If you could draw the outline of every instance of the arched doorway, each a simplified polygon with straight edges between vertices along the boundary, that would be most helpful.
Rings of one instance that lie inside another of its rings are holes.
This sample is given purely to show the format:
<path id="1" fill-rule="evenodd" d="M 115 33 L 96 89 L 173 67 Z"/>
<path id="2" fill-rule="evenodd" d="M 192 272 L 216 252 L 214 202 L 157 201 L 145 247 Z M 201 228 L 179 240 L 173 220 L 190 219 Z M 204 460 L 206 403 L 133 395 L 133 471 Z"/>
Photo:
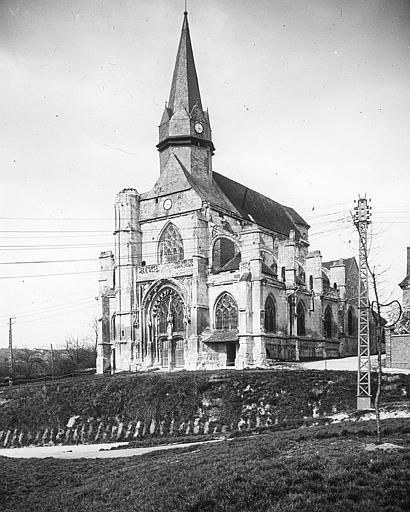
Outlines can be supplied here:
<path id="1" fill-rule="evenodd" d="M 166 287 L 159 293 L 154 301 L 152 312 L 154 330 L 155 352 L 154 358 L 163 368 L 180 368 L 184 367 L 184 343 L 185 333 L 184 310 L 184 304 L 179 294 L 172 287 Z"/>
<path id="2" fill-rule="evenodd" d="M 230 294 L 225 292 L 217 299 L 215 306 L 215 326 L 216 330 L 233 331 L 236 337 L 238 325 L 238 309 L 236 301 L 234 299 Z M 230 340 L 226 342 L 226 350 L 227 358 L 226 362 L 227 366 L 234 366 L 236 357 L 237 343 L 238 342 Z"/>
<path id="3" fill-rule="evenodd" d="M 301 300 L 297 305 L 296 316 L 297 314 L 297 335 L 300 336 L 305 336 L 306 334 L 305 319 L 305 309 L 303 304 Z"/>

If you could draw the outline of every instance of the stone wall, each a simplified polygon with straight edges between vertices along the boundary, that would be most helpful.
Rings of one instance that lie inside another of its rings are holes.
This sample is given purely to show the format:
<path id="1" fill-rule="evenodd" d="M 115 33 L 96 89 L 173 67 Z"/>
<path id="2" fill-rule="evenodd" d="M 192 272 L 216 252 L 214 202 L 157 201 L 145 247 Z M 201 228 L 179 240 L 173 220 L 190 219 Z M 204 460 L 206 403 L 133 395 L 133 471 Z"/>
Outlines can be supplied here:
<path id="1" fill-rule="evenodd" d="M 393 335 L 388 329 L 386 332 L 386 366 L 389 368 L 406 369 L 410 369 L 410 334 Z"/>
<path id="2" fill-rule="evenodd" d="M 24 446 L 45 446 L 100 443 L 124 441 L 129 442 L 150 438 L 173 437 L 177 438 L 192 435 L 214 435 L 218 434 L 270 426 L 279 424 L 278 418 L 272 418 L 268 411 L 262 411 L 251 417 L 240 418 L 237 422 L 230 424 L 223 423 L 217 419 L 198 417 L 184 421 L 174 420 L 157 422 L 154 418 L 147 420 L 137 420 L 126 423 L 116 421 L 108 423 L 77 419 L 69 426 L 61 428 L 48 428 L 31 431 L 17 429 L 0 431 L 0 448 L 12 448 Z"/>

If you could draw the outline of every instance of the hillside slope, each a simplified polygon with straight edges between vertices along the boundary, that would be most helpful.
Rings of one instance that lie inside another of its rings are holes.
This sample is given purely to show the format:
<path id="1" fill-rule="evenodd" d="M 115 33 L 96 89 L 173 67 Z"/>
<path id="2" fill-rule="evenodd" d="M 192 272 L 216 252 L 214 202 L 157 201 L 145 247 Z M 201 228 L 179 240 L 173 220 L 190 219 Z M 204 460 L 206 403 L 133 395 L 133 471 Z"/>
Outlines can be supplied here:
<path id="1" fill-rule="evenodd" d="M 155 374 L 96 377 L 83 380 L 3 390 L 0 395 L 0 446 L 15 446 L 23 444 L 45 444 L 49 442 L 93 442 L 106 440 L 137 439 L 149 436 L 179 436 L 191 434 L 209 434 L 222 431 L 285 424 L 308 418 L 316 418 L 354 409 L 356 404 L 356 376 L 354 372 L 273 370 L 269 371 L 182 372 L 171 374 Z M 384 377 L 383 403 L 407 400 L 410 394 L 410 375 L 390 375 Z"/>

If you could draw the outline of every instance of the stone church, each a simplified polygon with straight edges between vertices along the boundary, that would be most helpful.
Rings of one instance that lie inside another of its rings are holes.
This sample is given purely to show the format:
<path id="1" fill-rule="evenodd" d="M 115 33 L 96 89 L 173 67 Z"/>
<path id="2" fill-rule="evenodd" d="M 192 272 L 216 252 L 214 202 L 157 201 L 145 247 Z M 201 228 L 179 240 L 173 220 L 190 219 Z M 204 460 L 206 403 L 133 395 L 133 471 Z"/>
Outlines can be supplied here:
<path id="1" fill-rule="evenodd" d="M 309 252 L 309 225 L 296 211 L 213 170 L 214 147 L 209 114 L 202 105 L 187 16 L 185 12 L 169 97 L 160 122 L 158 148 L 160 164 L 159 176 L 151 191 L 142 193 L 132 188 L 122 190 L 115 198 L 115 252 L 101 252 L 100 259 L 101 334 L 97 360 L 97 372 L 133 371 L 152 368 L 197 370 L 230 367 L 266 367 L 271 361 L 331 357 L 353 354 L 356 349 L 358 268 L 354 259 L 323 262 L 319 251 Z"/>

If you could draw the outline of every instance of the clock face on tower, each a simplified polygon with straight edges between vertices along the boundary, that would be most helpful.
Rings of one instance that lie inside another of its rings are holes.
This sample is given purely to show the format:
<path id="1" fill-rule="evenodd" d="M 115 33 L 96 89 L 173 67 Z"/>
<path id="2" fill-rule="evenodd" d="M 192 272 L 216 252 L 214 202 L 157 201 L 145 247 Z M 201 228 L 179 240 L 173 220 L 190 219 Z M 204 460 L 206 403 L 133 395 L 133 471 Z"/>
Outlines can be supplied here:
<path id="1" fill-rule="evenodd" d="M 172 208 L 172 203 L 171 199 L 167 198 L 169 199 L 165 199 L 163 203 L 163 208 L 166 210 L 170 210 L 171 206 Z"/>
<path id="2" fill-rule="evenodd" d="M 196 122 L 194 126 L 195 130 L 198 134 L 201 134 L 202 133 L 204 129 L 202 124 L 200 122 Z"/>

